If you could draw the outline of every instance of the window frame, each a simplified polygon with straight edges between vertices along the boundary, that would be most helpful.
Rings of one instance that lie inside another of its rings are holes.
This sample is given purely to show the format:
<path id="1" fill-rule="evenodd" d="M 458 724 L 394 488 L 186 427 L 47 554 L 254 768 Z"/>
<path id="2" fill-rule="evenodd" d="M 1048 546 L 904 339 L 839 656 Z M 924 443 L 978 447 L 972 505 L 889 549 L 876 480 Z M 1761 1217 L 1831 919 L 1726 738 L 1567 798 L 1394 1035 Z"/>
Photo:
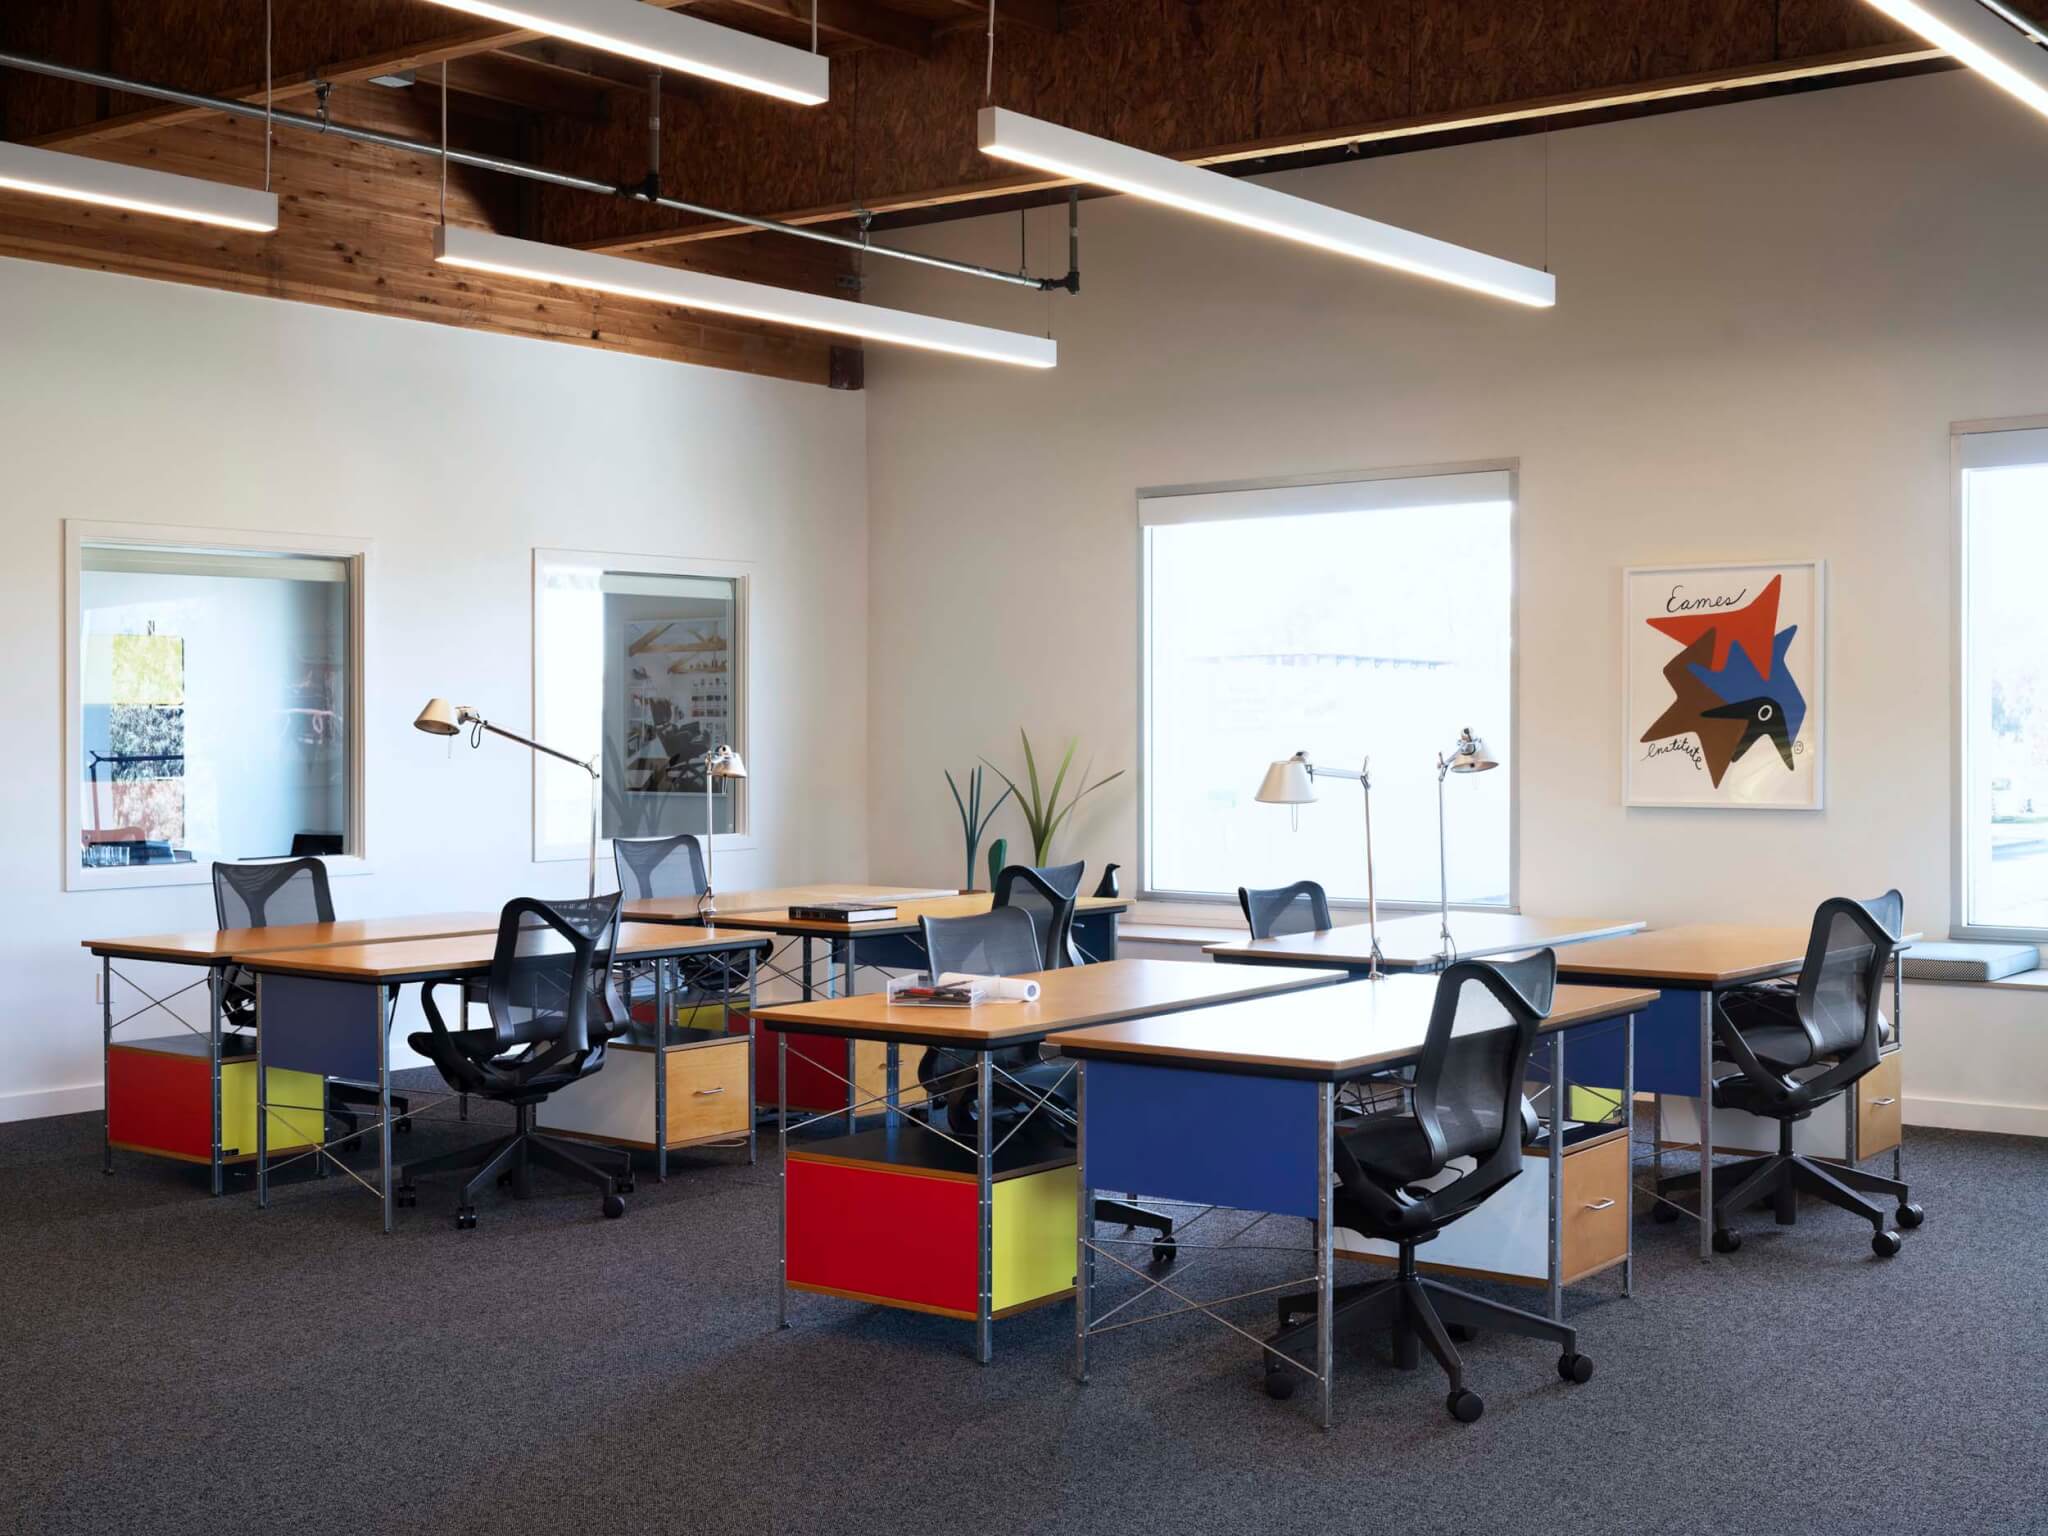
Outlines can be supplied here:
<path id="1" fill-rule="evenodd" d="M 1520 689 L 1521 501 L 1519 457 L 1497 458 L 1216 482 L 1139 487 L 1134 494 L 1134 520 L 1137 545 L 1137 827 L 1136 831 L 1137 901 L 1207 910 L 1236 910 L 1234 894 L 1162 889 L 1154 886 L 1150 770 L 1152 694 L 1151 637 L 1151 569 L 1148 556 L 1146 502 L 1157 499 L 1502 472 L 1507 476 L 1510 508 L 1508 554 L 1510 578 L 1508 709 L 1508 899 L 1504 905 L 1452 901 L 1451 910 L 1516 914 L 1520 912 Z M 1378 910 L 1397 915 L 1438 911 L 1437 902 L 1380 898 Z M 1363 897 L 1330 896 L 1331 908 L 1363 912 L 1368 904 Z"/>
<path id="2" fill-rule="evenodd" d="M 371 874 L 367 785 L 367 644 L 375 542 L 369 539 L 287 532 L 66 518 L 64 524 L 63 726 L 59 733 L 65 808 L 60 857 L 65 891 L 147 888 L 211 884 L 211 861 L 89 868 L 77 862 L 84 824 L 82 784 L 75 760 L 81 747 L 82 669 L 79 602 L 83 547 L 118 545 L 264 555 L 310 554 L 343 561 L 349 568 L 347 704 L 349 708 L 347 854 L 321 856 L 332 877 Z"/>
<path id="3" fill-rule="evenodd" d="M 755 566 L 747 561 L 536 546 L 532 550 L 530 720 L 542 720 L 545 631 L 542 605 L 549 566 L 598 567 L 604 571 L 733 581 L 734 586 L 733 747 L 748 768 L 749 778 L 737 781 L 733 798 L 734 832 L 717 834 L 711 841 L 712 856 L 755 850 L 759 845 L 753 830 L 754 764 L 751 748 L 751 675 L 754 644 L 752 590 Z M 545 834 L 542 777 L 554 760 L 534 752 L 531 782 L 532 863 L 583 863 L 588 857 L 587 826 L 573 842 L 549 842 Z M 613 859 L 611 837 L 600 836 L 597 853 L 601 865 Z M 577 743 L 565 743 L 562 750 L 578 751 Z M 567 764 L 558 764 L 562 772 L 576 772 Z"/>
<path id="4" fill-rule="evenodd" d="M 1969 553 L 1964 492 L 1966 438 L 2005 432 L 2048 431 L 2048 414 L 2028 416 L 1951 422 L 1950 428 L 1949 473 L 1952 582 L 1951 640 L 1952 644 L 1951 781 L 1951 846 L 1950 937 L 1960 940 L 2000 942 L 2048 942 L 2048 925 L 2033 927 L 1969 922 L 1969 848 L 1970 844 L 1968 780 L 1969 674 Z"/>

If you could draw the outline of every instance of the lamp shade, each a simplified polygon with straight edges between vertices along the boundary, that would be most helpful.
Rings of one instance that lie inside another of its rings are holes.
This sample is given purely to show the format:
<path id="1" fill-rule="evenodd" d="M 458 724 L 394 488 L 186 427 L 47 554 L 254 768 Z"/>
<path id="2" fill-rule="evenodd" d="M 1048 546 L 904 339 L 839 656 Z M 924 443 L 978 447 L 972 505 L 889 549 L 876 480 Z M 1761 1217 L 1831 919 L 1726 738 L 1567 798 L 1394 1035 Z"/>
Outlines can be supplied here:
<path id="1" fill-rule="evenodd" d="M 710 777 L 726 779 L 744 779 L 749 776 L 744 762 L 729 744 L 721 744 L 707 757 L 707 769 Z"/>
<path id="2" fill-rule="evenodd" d="M 1447 765 L 1447 772 L 1462 774 L 1488 771 L 1499 766 L 1497 761 L 1487 751 L 1483 742 L 1475 736 L 1467 727 L 1461 734 Z"/>
<path id="3" fill-rule="evenodd" d="M 457 734 L 460 728 L 456 710 L 443 698 L 436 697 L 429 700 L 414 721 L 416 729 L 439 736 L 451 736 Z"/>
<path id="4" fill-rule="evenodd" d="M 1297 753 L 1292 757 L 1270 764 L 1255 798 L 1261 803 L 1296 805 L 1316 802 L 1317 798 L 1305 753 Z"/>

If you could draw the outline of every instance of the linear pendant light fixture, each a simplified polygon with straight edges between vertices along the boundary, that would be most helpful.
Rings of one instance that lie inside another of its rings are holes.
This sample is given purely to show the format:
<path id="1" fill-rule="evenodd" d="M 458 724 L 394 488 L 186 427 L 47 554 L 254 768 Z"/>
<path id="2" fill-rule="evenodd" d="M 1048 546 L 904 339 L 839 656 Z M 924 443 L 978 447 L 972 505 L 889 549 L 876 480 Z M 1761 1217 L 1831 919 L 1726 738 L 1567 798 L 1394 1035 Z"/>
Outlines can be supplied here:
<path id="1" fill-rule="evenodd" d="M 985 360 L 1043 369 L 1056 366 L 1056 345 L 1053 340 L 651 263 L 517 239 L 462 226 L 441 226 L 437 233 L 436 260 L 443 265 L 726 314 Z"/>
<path id="2" fill-rule="evenodd" d="M 665 69 L 695 75 L 799 104 L 816 105 L 829 100 L 829 62 L 824 56 L 633 0 L 431 0 L 434 4 L 641 61 Z"/>
<path id="3" fill-rule="evenodd" d="M 1533 307 L 1555 305 L 1555 279 L 1548 273 L 1261 186 L 1069 129 L 1002 108 L 985 107 L 978 114 L 979 147 L 985 154 L 1174 208 Z"/>
<path id="4" fill-rule="evenodd" d="M 1988 6 L 1975 0 L 1868 0 L 1874 7 L 1942 49 L 2036 111 L 2048 116 L 2048 50 L 2029 40 L 2031 36 L 2003 6 Z"/>
<path id="5" fill-rule="evenodd" d="M 250 232 L 273 233 L 278 227 L 278 202 L 274 193 L 9 142 L 0 142 L 0 188 Z"/>

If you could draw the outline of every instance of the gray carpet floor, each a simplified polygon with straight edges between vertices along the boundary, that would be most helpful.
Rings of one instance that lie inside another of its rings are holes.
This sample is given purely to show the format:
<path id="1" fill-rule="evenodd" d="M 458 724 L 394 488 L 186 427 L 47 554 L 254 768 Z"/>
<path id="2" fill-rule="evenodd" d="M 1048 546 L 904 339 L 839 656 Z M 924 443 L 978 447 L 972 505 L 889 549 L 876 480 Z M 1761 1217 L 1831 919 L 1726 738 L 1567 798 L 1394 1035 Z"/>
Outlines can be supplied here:
<path id="1" fill-rule="evenodd" d="M 1483 1336 L 1464 1350 L 1486 1417 L 1470 1428 L 1448 1419 L 1436 1369 L 1394 1370 L 1382 1340 L 1340 1340 L 1336 1429 L 1315 1428 L 1307 1391 L 1288 1404 L 1266 1399 L 1248 1343 L 1196 1317 L 1098 1340 L 1090 1384 L 1070 1379 L 1071 1309 L 1060 1305 L 997 1324 L 994 1365 L 971 1361 L 967 1325 L 825 1298 L 792 1297 L 790 1330 L 773 1330 L 773 1138 L 752 1169 L 730 1154 L 681 1155 L 666 1185 L 644 1171 L 625 1220 L 602 1221 L 595 1195 L 545 1176 L 531 1201 L 490 1200 L 474 1233 L 453 1230 L 451 1186 L 430 1184 L 390 1238 L 377 1233 L 374 1204 L 345 1180 L 287 1182 L 264 1213 L 247 1192 L 207 1199 L 201 1173 L 133 1155 L 100 1173 L 97 1116 L 0 1126 L 0 1530 L 36 1533 L 331 1531 L 768 1533 L 1410 1531 L 2019 1532 L 2048 1531 L 2048 1142 L 1915 1131 L 1906 1168 L 1929 1215 L 1895 1261 L 1873 1259 L 1860 1222 L 1817 1206 L 1786 1230 L 1757 1215 L 1739 1254 L 1699 1264 L 1692 1227 L 1639 1221 L 1637 1296 L 1591 1281 L 1569 1303 L 1596 1378 L 1568 1388 L 1543 1344 Z M 1287 1255 L 1251 1254 L 1191 1264 L 1185 1278 L 1218 1295 L 1302 1272 Z M 427 1118 L 408 1141 L 420 1156 L 495 1128 Z"/>

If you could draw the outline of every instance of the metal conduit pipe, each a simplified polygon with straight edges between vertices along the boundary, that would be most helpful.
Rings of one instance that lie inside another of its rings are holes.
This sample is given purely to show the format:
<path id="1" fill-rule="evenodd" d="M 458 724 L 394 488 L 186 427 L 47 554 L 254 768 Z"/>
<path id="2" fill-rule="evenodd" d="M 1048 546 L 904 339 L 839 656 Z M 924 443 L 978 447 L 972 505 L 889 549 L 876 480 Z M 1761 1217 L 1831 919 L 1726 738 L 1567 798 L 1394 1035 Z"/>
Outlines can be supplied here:
<path id="1" fill-rule="evenodd" d="M 494 155 L 440 146 L 373 129 L 339 123 L 324 115 L 315 116 L 138 81 L 109 73 L 50 62 L 0 50 L 0 66 L 179 105 L 316 132 L 566 188 L 634 201 L 742 226 L 1041 291 L 1077 291 L 1077 273 L 1054 280 L 871 243 L 779 221 L 730 212 L 599 180 L 560 172 Z"/>

